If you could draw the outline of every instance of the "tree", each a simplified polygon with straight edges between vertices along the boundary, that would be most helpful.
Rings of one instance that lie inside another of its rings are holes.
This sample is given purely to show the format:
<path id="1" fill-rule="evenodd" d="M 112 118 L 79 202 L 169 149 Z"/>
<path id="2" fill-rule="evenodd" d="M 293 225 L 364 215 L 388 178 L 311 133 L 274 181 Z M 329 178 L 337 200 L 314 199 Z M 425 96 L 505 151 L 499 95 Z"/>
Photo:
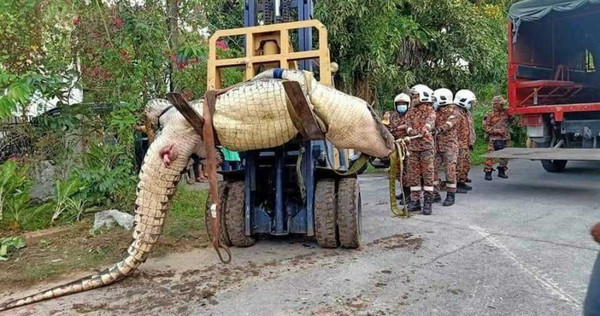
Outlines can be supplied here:
<path id="1" fill-rule="evenodd" d="M 370 1 L 351 0 L 343 2 L 333 1 L 319 1 L 314 16 L 326 25 L 330 34 L 331 55 L 340 65 L 339 77 L 337 81 L 342 89 L 367 99 L 377 99 L 380 103 L 390 106 L 394 95 L 416 83 L 425 83 L 435 88 L 439 87 L 480 89 L 490 84 L 502 88 L 505 78 L 506 66 L 505 4 L 482 1 L 476 4 L 463 0 L 398 0 L 388 1 L 380 0 Z"/>

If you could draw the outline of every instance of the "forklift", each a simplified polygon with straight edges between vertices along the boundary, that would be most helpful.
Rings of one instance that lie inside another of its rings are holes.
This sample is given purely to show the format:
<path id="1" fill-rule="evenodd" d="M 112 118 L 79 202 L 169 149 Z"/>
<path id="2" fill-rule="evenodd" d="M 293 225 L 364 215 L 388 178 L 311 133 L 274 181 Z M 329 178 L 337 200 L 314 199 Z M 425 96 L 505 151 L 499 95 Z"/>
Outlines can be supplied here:
<path id="1" fill-rule="evenodd" d="M 241 154 L 245 161 L 243 170 L 221 171 L 223 179 L 219 184 L 219 195 L 221 199 L 221 242 L 229 246 L 246 247 L 253 245 L 259 235 L 274 236 L 296 235 L 314 237 L 320 246 L 326 248 L 358 248 L 360 244 L 361 216 L 361 200 L 359 184 L 356 173 L 347 174 L 349 154 L 347 150 L 337 149 L 327 140 L 306 140 L 299 136 L 279 147 L 245 152 Z M 244 7 L 244 28 L 216 31 L 209 40 L 208 89 L 223 89 L 219 73 L 227 67 L 244 67 L 244 80 L 250 80 L 260 72 L 271 68 L 298 69 L 314 72 L 321 83 L 331 85 L 333 81 L 326 29 L 318 20 L 312 20 L 313 2 L 309 0 L 246 0 Z M 217 48 L 226 37 L 245 36 L 245 58 L 217 58 Z M 207 212 L 211 203 L 209 198 L 206 207 Z M 211 216 L 207 213 L 205 217 L 208 222 Z"/>

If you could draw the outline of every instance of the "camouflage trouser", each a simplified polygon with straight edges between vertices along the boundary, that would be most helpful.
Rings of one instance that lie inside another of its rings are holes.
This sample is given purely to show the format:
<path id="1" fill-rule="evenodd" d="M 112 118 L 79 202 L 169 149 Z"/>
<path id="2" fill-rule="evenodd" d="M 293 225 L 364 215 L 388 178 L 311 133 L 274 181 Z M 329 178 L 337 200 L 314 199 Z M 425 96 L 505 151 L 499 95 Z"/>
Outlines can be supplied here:
<path id="1" fill-rule="evenodd" d="M 408 184 L 411 189 L 411 200 L 419 200 L 421 195 L 421 179 L 423 179 L 423 189 L 426 195 L 433 195 L 434 171 L 434 149 L 422 151 L 410 151 L 408 158 L 407 166 L 409 171 L 408 174 Z"/>
<path id="2" fill-rule="evenodd" d="M 434 189 L 436 194 L 439 194 L 440 186 L 439 172 L 443 164 L 446 168 L 445 172 L 446 186 L 446 192 L 456 192 L 457 184 L 457 169 L 458 149 L 449 151 L 441 152 L 437 152 L 435 158 Z"/>
<path id="3" fill-rule="evenodd" d="M 470 170 L 471 164 L 471 153 L 469 149 L 467 148 L 460 148 L 459 151 L 457 165 L 457 182 L 460 183 L 465 183 L 468 177 L 468 174 Z"/>
<path id="4" fill-rule="evenodd" d="M 493 140 L 495 141 L 490 140 L 489 142 L 488 140 L 488 145 L 487 152 L 489 153 L 494 151 L 503 149 L 507 147 L 509 147 L 510 144 L 508 140 Z M 495 163 L 495 159 L 493 158 L 487 158 L 485 162 L 485 166 L 484 171 L 489 171 L 493 170 L 493 167 Z M 499 167 L 506 168 L 508 163 L 508 159 L 504 158 L 500 158 L 499 161 Z"/>

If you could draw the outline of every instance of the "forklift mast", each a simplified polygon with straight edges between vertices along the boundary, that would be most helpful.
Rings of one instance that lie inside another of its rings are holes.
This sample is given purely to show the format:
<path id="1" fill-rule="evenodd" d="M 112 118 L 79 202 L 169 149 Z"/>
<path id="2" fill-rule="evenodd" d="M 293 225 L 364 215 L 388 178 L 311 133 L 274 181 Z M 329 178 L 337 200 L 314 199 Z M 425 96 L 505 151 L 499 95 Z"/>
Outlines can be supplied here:
<path id="1" fill-rule="evenodd" d="M 296 16 L 296 21 L 304 21 L 313 19 L 313 0 L 245 0 L 244 11 L 244 27 L 257 26 L 261 24 L 267 25 L 277 23 L 282 23 L 293 22 Z M 299 30 L 299 45 L 300 51 L 307 51 L 311 49 L 312 41 L 312 28 L 304 28 Z M 299 69 L 303 70 L 312 71 L 312 65 L 310 60 L 302 60 L 299 64 Z M 259 21 L 259 16 L 263 18 Z"/>
<path id="2" fill-rule="evenodd" d="M 335 235 L 336 231 L 322 232 L 328 229 L 333 230 L 336 208 L 328 204 L 335 199 L 338 178 L 332 169 L 346 169 L 346 151 L 336 150 L 329 141 L 306 141 L 296 138 L 280 146 L 244 152 L 245 165 L 243 170 L 221 172 L 226 191 L 224 195 L 226 208 L 225 226 L 231 245 L 248 246 L 255 242 L 254 236 L 260 234 L 277 235 L 302 234 L 308 236 L 315 236 L 320 245 L 331 247 L 337 246 L 337 239 L 322 237 Z M 313 2 L 309 0 L 244 0 L 244 28 L 215 31 L 209 41 L 209 51 L 207 89 L 222 89 L 220 70 L 232 67 L 244 67 L 244 80 L 250 80 L 260 72 L 271 68 L 298 69 L 315 72 L 321 84 L 332 85 L 331 67 L 326 27 L 318 21 L 312 19 Z M 234 36 L 244 36 L 245 57 L 220 58 L 217 54 L 218 41 Z M 355 177 L 352 183 L 345 179 L 344 190 L 358 193 L 358 186 Z M 355 229 L 347 234 L 355 237 L 359 234 Z M 355 205 L 356 200 L 344 204 Z M 355 248 L 357 243 L 346 244 Z M 353 206 L 351 210 L 357 210 L 360 206 Z M 358 217 L 349 218 L 356 223 Z M 352 211 L 343 214 L 358 214 Z M 330 225 L 322 226 L 328 220 Z M 332 161 L 333 167 L 326 161 Z M 321 223 L 318 227 L 315 222 Z"/>
<path id="3" fill-rule="evenodd" d="M 245 179 L 245 232 L 247 236 L 257 233 L 268 233 L 274 235 L 286 235 L 292 233 L 303 233 L 309 236 L 314 236 L 314 209 L 315 167 L 313 153 L 314 141 L 308 141 L 300 145 L 305 149 L 302 151 L 286 152 L 285 145 L 277 148 L 273 152 L 265 151 L 251 151 L 246 154 Z M 248 27 L 285 22 L 292 22 L 293 10 L 295 10 L 298 22 L 312 19 L 312 0 L 246 0 L 244 8 L 244 27 Z M 256 207 L 257 191 L 257 172 L 262 161 L 266 157 L 274 155 L 273 166 L 275 170 L 274 193 L 275 201 L 272 214 L 266 217 L 266 212 Z M 301 172 L 305 182 L 306 192 L 306 199 L 303 205 L 292 206 L 289 199 L 285 197 L 285 182 L 284 175 L 290 174 L 285 172 L 286 156 L 297 156 L 303 154 Z M 312 44 L 312 28 L 298 29 L 299 51 L 310 51 Z M 297 67 L 302 70 L 312 71 L 312 64 L 310 60 L 300 60 Z M 288 43 L 281 43 L 282 46 Z"/>

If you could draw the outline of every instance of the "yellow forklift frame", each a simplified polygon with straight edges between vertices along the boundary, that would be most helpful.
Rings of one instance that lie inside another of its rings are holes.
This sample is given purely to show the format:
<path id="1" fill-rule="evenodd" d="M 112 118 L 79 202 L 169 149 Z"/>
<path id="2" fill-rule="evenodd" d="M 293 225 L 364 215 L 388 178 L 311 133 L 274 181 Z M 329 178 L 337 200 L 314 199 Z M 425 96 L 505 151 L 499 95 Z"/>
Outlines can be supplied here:
<path id="1" fill-rule="evenodd" d="M 209 56 L 207 68 L 207 90 L 223 89 L 220 71 L 225 68 L 236 67 L 244 67 L 244 80 L 250 80 L 256 75 L 261 65 L 264 71 L 271 68 L 298 69 L 297 62 L 303 60 L 318 60 L 320 83 L 333 86 L 330 56 L 328 41 L 328 33 L 326 28 L 319 20 L 308 20 L 286 23 L 280 23 L 268 25 L 222 30 L 218 30 L 209 38 Z M 232 36 L 245 36 L 246 56 L 239 58 L 217 58 L 217 43 L 220 39 Z M 312 28 L 318 32 L 318 48 L 307 51 L 294 52 L 290 39 L 290 31 L 302 29 L 303 28 Z M 339 168 L 339 149 L 333 148 L 334 168 Z M 346 150 L 345 163 L 348 167 L 350 151 Z"/>
<path id="2" fill-rule="evenodd" d="M 326 27 L 319 20 L 309 20 L 296 22 L 275 24 L 216 31 L 209 40 L 209 53 L 207 83 L 207 90 L 222 88 L 220 70 L 229 67 L 244 67 L 244 80 L 249 80 L 255 76 L 258 69 L 261 64 L 265 69 L 272 68 L 297 69 L 297 61 L 311 59 L 318 60 L 320 77 L 320 82 L 332 86 L 332 75 L 330 63 L 330 55 L 328 45 L 328 35 Z M 294 52 L 290 40 L 290 31 L 303 28 L 314 28 L 318 33 L 319 46 L 316 50 Z M 245 36 L 246 50 L 246 56 L 239 58 L 217 58 L 217 42 L 222 38 L 230 36 Z M 274 41 L 277 45 L 268 45 Z"/>

